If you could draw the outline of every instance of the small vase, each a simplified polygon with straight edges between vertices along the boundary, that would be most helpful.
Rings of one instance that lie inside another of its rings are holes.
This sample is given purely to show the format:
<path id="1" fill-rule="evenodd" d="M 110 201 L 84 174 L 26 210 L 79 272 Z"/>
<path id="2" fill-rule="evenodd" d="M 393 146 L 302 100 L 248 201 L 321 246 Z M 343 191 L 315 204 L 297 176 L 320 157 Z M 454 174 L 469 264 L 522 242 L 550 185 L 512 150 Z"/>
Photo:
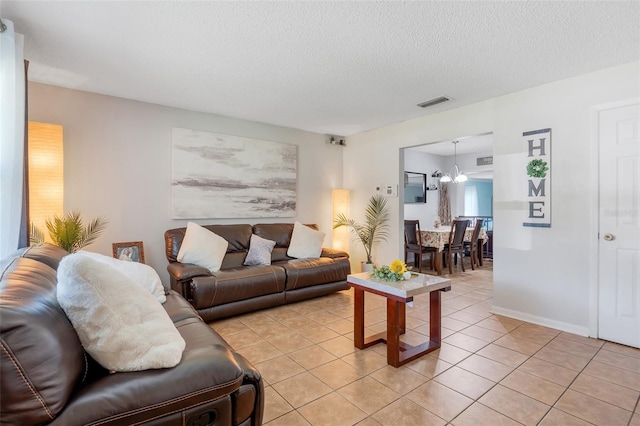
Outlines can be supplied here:
<path id="1" fill-rule="evenodd" d="M 435 217 L 437 218 L 434 221 L 434 228 L 438 229 L 441 225 L 441 221 L 439 217 Z"/>
<path id="2" fill-rule="evenodd" d="M 362 263 L 361 261 L 361 271 L 364 272 L 369 272 L 373 271 L 373 263 L 367 263 L 363 261 Z"/>

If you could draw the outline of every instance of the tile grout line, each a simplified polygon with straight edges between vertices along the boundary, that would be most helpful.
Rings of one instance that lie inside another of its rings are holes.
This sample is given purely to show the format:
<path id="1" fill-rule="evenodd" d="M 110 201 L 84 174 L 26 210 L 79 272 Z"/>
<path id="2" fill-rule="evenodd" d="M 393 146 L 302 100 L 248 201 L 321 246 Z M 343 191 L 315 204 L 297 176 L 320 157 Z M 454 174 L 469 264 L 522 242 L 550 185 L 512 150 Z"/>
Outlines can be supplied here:
<path id="1" fill-rule="evenodd" d="M 447 424 L 452 425 L 455 420 L 477 402 L 479 404 L 493 412 L 520 423 L 516 420 L 499 411 L 487 406 L 479 400 L 501 383 L 511 374 L 515 371 L 523 371 L 519 369 L 523 364 L 532 359 L 537 359 L 561 367 L 561 365 L 535 357 L 539 352 L 546 348 L 553 349 L 564 354 L 571 356 L 581 356 L 555 347 L 549 348 L 550 344 L 558 339 L 567 338 L 560 332 L 556 333 L 551 339 L 530 355 L 494 342 L 516 331 L 524 328 L 528 325 L 537 325 L 523 321 L 519 321 L 519 324 L 509 331 L 503 330 L 498 331 L 478 324 L 492 318 L 497 320 L 498 315 L 487 312 L 487 316 L 482 312 L 492 297 L 484 299 L 470 298 L 475 300 L 473 304 L 460 308 L 447 307 L 450 312 L 442 318 L 450 317 L 459 313 L 465 313 L 471 315 L 476 315 L 480 318 L 473 322 L 469 322 L 469 316 L 463 320 L 455 318 L 450 318 L 460 323 L 464 323 L 464 326 L 458 330 L 450 330 L 451 334 L 446 337 L 448 337 L 456 334 L 478 340 L 483 341 L 483 346 L 472 351 L 466 349 L 451 343 L 446 342 L 454 348 L 470 352 L 469 354 L 453 363 L 445 370 L 432 377 L 426 376 L 417 371 L 412 369 L 412 374 L 416 374 L 427 381 L 403 394 L 398 392 L 379 380 L 371 376 L 373 374 L 383 368 L 383 366 L 370 371 L 357 379 L 343 385 L 335 389 L 323 380 L 312 373 L 311 370 L 301 366 L 305 370 L 290 378 L 307 372 L 330 388 L 330 392 L 324 395 L 318 397 L 306 403 L 298 408 L 294 408 L 273 386 L 278 383 L 270 383 L 269 385 L 276 394 L 285 401 L 292 410 L 282 414 L 268 421 L 271 422 L 295 411 L 301 418 L 313 424 L 313 419 L 309 420 L 298 411 L 300 409 L 328 395 L 335 393 L 366 416 L 358 421 L 357 423 L 369 420 L 373 422 L 377 421 L 373 416 L 380 412 L 390 405 L 404 398 L 408 401 L 440 419 Z M 481 376 L 472 371 L 460 366 L 461 363 L 473 356 L 477 355 L 482 358 L 510 368 L 512 371 L 498 381 L 493 383 L 488 389 L 476 398 L 470 398 L 471 404 L 450 420 L 446 420 L 435 413 L 417 403 L 413 400 L 408 398 L 408 395 L 427 383 L 433 381 L 460 395 L 466 396 L 458 391 L 434 380 L 455 366 L 462 370 L 486 379 L 484 376 Z M 391 402 L 381 407 L 370 414 L 366 412 L 353 402 L 342 395 L 339 391 L 344 388 L 367 377 L 370 378 L 381 385 L 394 391 L 397 395 Z M 587 367 L 596 357 L 603 350 L 616 353 L 616 351 L 605 349 L 603 343 L 587 361 L 585 365 L 578 371 L 576 375 L 566 386 L 562 386 L 562 392 L 549 407 L 538 422 L 538 424 L 544 420 L 554 408 L 561 412 L 573 417 L 580 418 L 557 408 L 556 405 L 561 398 L 565 396 L 570 387 L 574 384 L 579 377 L 588 376 L 603 380 L 597 376 L 593 376 L 585 372 Z M 501 361 L 487 357 L 478 353 L 490 345 L 494 345 L 503 349 L 513 351 L 526 356 L 525 360 L 512 367 L 514 363 L 506 364 Z M 322 308 L 317 308 L 321 304 L 313 305 L 307 314 L 302 313 L 297 311 L 293 311 L 298 315 L 316 322 L 319 327 L 326 327 L 326 324 L 319 322 L 307 317 L 308 314 L 313 314 L 328 310 L 332 311 L 337 310 L 346 313 L 345 309 L 353 309 L 353 303 L 345 303 L 340 299 L 340 307 L 337 308 L 331 304 L 331 299 L 327 301 Z M 480 339 L 464 332 L 474 326 L 476 326 L 485 330 L 501 334 L 498 338 L 491 340 Z M 483 286 L 473 289 L 471 283 L 462 280 L 459 284 L 464 287 L 464 292 L 453 295 L 449 300 L 457 299 L 458 297 L 469 298 L 468 294 L 479 291 L 491 291 L 488 287 Z M 635 403 L 635 407 L 631 412 L 629 420 L 626 424 L 629 426 L 635 415 L 635 410 L 640 404 L 640 394 Z M 271 316 L 267 314 L 267 317 L 284 326 L 287 326 L 280 321 L 288 319 L 284 316 Z M 545 403 L 533 397 L 516 390 L 506 387 L 509 389 L 521 395 L 525 396 L 541 403 Z M 601 399 L 593 397 L 587 394 L 583 394 L 617 408 L 624 409 Z M 334 338 L 345 337 L 352 332 L 347 332 L 341 333 L 335 330 L 331 330 L 339 335 Z M 312 347 L 318 347 L 323 348 L 320 344 L 332 339 L 328 339 L 321 342 L 312 342 Z M 345 320 L 353 322 L 353 317 L 345 317 L 338 315 L 340 319 L 335 321 Z M 428 324 L 428 321 L 420 326 L 413 327 L 410 329 L 419 335 L 424 335 L 414 329 Z M 338 356 L 330 352 L 337 360 L 341 360 L 349 354 Z M 535 343 L 537 342 L 520 336 L 514 336 L 529 342 Z M 296 330 L 294 334 L 303 335 L 303 330 Z M 272 344 L 269 339 L 263 340 L 279 350 L 279 348 Z M 287 356 L 297 364 L 297 361 L 290 358 L 288 353 L 282 352 L 283 356 Z M 250 325 L 242 323 L 250 330 L 256 332 Z M 534 376 L 541 380 L 548 380 L 534 374 Z M 383 357 L 377 350 L 372 352 Z M 470 341 L 471 347 L 474 346 L 475 341 Z M 573 340 L 574 343 L 582 343 L 578 340 Z M 424 320 L 416 318 L 417 323 Z M 314 368 L 327 364 L 323 363 L 315 367 Z M 256 323 L 252 321 L 252 325 L 256 327 Z M 355 368 L 355 365 L 348 363 L 350 366 Z M 462 304 L 463 298 L 457 304 Z M 604 363 L 611 366 L 616 367 L 615 365 Z M 477 305 L 478 306 L 474 311 L 473 307 Z M 467 311 L 470 307 L 473 310 Z M 577 370 L 568 369 L 574 372 Z M 466 343 L 462 341 L 458 343 Z M 610 383 L 616 384 L 614 381 Z M 372 325 L 374 327 L 377 323 Z M 545 328 L 549 327 L 539 326 Z M 574 390 L 575 392 L 582 393 Z M 370 310 L 376 310 L 376 308 Z M 384 322 L 383 320 L 378 322 Z"/>
<path id="2" fill-rule="evenodd" d="M 571 416 L 579 418 L 584 421 L 591 423 L 590 421 L 574 415 L 558 408 L 556 406 L 558 402 L 565 395 L 572 385 L 584 371 L 589 364 L 604 347 L 604 343 L 594 354 L 585 365 L 578 373 L 571 382 L 566 386 L 564 390 L 554 403 L 541 419 L 538 424 L 544 419 L 553 408 L 555 408 L 558 410 Z M 607 402 L 583 393 L 572 389 L 573 391 L 587 396 L 616 407 L 618 407 Z M 560 333 L 549 342 L 547 344 L 556 339 L 560 334 Z M 540 350 L 541 350 L 548 345 L 544 345 Z M 633 417 L 633 412 L 631 417 Z"/>

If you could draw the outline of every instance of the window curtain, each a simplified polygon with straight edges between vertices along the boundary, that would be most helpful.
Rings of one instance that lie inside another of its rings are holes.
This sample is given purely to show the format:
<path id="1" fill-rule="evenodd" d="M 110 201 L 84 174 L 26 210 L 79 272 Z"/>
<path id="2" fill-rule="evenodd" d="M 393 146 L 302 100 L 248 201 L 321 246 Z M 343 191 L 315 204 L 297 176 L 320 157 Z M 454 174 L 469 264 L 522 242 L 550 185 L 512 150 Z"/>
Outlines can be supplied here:
<path id="1" fill-rule="evenodd" d="M 13 22 L 8 20 L 1 20 L 4 29 L 0 34 L 0 190 L 0 254 L 0 258 L 4 258 L 21 246 L 20 240 L 21 224 L 27 220 L 23 218 L 25 211 L 24 177 L 25 145 L 25 125 L 26 87 L 25 68 L 23 49 L 24 40 L 21 34 L 15 33 Z"/>
<path id="2" fill-rule="evenodd" d="M 440 182 L 439 201 L 438 215 L 439 215 L 442 225 L 450 225 L 452 220 L 451 211 L 451 203 L 450 198 L 449 183 L 444 182 Z"/>
<path id="3" fill-rule="evenodd" d="M 479 211 L 478 203 L 478 199 L 477 188 L 475 185 L 465 186 L 464 199 L 464 216 L 478 216 L 478 209 Z"/>

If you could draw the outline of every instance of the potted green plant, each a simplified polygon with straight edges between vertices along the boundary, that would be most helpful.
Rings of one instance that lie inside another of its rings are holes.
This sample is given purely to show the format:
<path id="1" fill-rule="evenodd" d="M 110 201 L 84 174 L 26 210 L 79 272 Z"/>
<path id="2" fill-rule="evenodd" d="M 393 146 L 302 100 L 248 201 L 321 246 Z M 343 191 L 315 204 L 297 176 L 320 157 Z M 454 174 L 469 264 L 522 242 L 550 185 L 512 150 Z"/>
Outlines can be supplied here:
<path id="1" fill-rule="evenodd" d="M 366 255 L 366 262 L 363 263 L 363 271 L 369 271 L 373 270 L 372 252 L 374 245 L 387 239 L 389 227 L 388 223 L 389 219 L 389 214 L 387 208 L 387 199 L 381 195 L 375 195 L 370 198 L 365 214 L 365 222 L 361 224 L 352 219 L 347 218 L 344 214 L 339 214 L 334 220 L 334 229 L 344 226 L 348 227 L 355 233 L 357 237 L 356 241 L 360 241 L 364 248 Z"/>
<path id="2" fill-rule="evenodd" d="M 50 237 L 54 244 L 62 248 L 70 253 L 74 253 L 97 239 L 105 229 L 108 222 L 106 219 L 101 217 L 93 219 L 89 224 L 85 226 L 80 214 L 77 210 L 73 210 L 62 217 L 55 215 L 50 219 L 45 221 Z M 30 239 L 32 244 L 40 244 L 45 242 L 44 233 L 32 223 L 31 230 L 31 235 Z"/>

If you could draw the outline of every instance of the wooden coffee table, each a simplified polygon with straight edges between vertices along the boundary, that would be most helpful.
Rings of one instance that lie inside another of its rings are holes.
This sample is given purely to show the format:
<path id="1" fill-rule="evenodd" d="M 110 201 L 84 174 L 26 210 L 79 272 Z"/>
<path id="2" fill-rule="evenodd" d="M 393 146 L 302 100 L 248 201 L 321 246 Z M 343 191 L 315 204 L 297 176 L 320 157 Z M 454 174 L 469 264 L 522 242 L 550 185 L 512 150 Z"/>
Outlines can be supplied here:
<path id="1" fill-rule="evenodd" d="M 387 344 L 387 362 L 396 368 L 441 347 L 441 292 L 451 290 L 450 280 L 430 275 L 418 274 L 410 279 L 396 282 L 388 282 L 375 278 L 371 272 L 366 272 L 357 274 L 350 274 L 347 278 L 348 285 L 354 289 L 355 301 L 354 330 L 354 346 L 363 349 L 382 342 Z M 430 292 L 430 332 L 429 341 L 417 346 L 412 346 L 400 341 L 400 336 L 405 333 L 406 316 L 406 304 L 412 302 L 414 296 Z M 364 336 L 364 292 L 380 295 L 387 299 L 387 331 L 367 337 Z"/>

